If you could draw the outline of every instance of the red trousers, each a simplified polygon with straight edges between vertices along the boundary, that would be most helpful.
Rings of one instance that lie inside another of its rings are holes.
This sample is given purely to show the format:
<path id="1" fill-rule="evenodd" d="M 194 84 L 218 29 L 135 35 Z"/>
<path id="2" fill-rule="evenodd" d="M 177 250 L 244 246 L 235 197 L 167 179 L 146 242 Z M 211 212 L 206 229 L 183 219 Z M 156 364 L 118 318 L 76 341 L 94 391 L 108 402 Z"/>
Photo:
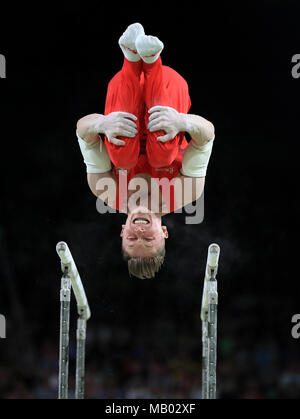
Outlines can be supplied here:
<path id="1" fill-rule="evenodd" d="M 172 107 L 181 113 L 188 113 L 191 105 L 187 83 L 184 78 L 171 68 L 163 65 L 160 56 L 154 64 L 146 64 L 141 60 L 138 62 L 131 62 L 125 59 L 122 69 L 113 77 L 108 86 L 105 109 L 105 115 L 118 111 L 127 112 L 135 115 L 139 119 L 136 121 L 138 128 L 138 133 L 135 138 L 118 137 L 126 142 L 126 146 L 119 146 L 112 144 L 105 137 L 105 143 L 114 166 L 126 169 L 133 169 L 138 163 L 140 151 L 140 142 L 142 138 L 146 138 L 146 152 L 148 162 L 152 168 L 161 168 L 169 166 L 176 159 L 184 133 L 180 133 L 172 140 L 165 143 L 157 141 L 158 136 L 165 135 L 164 131 L 150 132 L 147 128 L 149 116 L 148 111 L 151 107 L 159 105 Z"/>

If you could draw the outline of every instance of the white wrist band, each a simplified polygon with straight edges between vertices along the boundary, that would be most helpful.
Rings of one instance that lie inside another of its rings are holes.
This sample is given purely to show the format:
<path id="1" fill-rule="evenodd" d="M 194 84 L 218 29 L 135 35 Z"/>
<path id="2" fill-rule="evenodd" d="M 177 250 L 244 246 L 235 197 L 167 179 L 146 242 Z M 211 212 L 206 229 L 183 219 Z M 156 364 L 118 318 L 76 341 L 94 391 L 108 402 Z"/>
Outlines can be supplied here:
<path id="1" fill-rule="evenodd" d="M 206 175 L 207 168 L 212 150 L 214 139 L 213 139 L 201 147 L 198 147 L 194 140 L 191 140 L 183 156 L 182 160 L 182 164 L 181 173 L 186 176 L 195 177 L 205 177 Z"/>
<path id="2" fill-rule="evenodd" d="M 86 163 L 87 173 L 103 173 L 107 172 L 111 170 L 111 163 L 107 149 L 105 145 L 102 140 L 92 143 L 88 143 L 81 138 L 76 131 L 76 133 L 80 149 L 84 159 L 85 165 Z"/>

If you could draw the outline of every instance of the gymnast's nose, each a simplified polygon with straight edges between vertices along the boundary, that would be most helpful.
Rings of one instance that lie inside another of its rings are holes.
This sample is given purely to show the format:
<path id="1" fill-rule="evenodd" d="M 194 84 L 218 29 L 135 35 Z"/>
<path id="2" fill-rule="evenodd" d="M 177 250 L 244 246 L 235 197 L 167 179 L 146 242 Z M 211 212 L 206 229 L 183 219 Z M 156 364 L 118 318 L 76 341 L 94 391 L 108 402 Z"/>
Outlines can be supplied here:
<path id="1" fill-rule="evenodd" d="M 145 231 L 145 227 L 143 226 L 136 226 L 135 228 L 136 232 L 144 232 Z"/>

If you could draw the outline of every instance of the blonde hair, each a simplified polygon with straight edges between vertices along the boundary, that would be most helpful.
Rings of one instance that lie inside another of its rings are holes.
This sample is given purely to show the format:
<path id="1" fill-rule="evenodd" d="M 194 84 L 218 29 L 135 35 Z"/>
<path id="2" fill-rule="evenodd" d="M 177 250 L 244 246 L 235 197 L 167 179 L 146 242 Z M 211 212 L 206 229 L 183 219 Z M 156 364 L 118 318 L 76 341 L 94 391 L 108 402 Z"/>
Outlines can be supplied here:
<path id="1" fill-rule="evenodd" d="M 122 247 L 122 252 L 124 260 L 128 262 L 128 268 L 129 274 L 141 279 L 147 279 L 154 278 L 156 273 L 158 272 L 162 265 L 164 261 L 165 255 L 165 246 L 163 245 L 162 249 L 158 252 L 156 256 L 152 257 L 144 257 L 146 258 L 138 257 L 131 257 Z"/>

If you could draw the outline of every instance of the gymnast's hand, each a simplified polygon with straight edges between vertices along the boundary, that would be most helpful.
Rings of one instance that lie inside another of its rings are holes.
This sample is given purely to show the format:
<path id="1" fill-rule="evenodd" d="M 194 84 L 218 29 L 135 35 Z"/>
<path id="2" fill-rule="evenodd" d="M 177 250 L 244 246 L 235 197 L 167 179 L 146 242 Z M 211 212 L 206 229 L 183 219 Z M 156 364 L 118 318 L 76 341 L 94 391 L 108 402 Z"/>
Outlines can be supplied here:
<path id="1" fill-rule="evenodd" d="M 138 132 L 136 123 L 132 120 L 137 120 L 136 116 L 132 114 L 124 112 L 113 112 L 103 117 L 99 123 L 99 127 L 98 132 L 105 134 L 109 142 L 116 145 L 121 146 L 125 146 L 126 142 L 117 138 L 118 137 L 134 138 Z"/>
<path id="2" fill-rule="evenodd" d="M 150 132 L 155 132 L 161 130 L 165 131 L 166 135 L 158 137 L 156 141 L 165 142 L 174 139 L 179 132 L 184 131 L 184 114 L 180 113 L 173 108 L 166 106 L 154 106 L 148 111 L 150 115 L 149 120 L 148 128 Z"/>

